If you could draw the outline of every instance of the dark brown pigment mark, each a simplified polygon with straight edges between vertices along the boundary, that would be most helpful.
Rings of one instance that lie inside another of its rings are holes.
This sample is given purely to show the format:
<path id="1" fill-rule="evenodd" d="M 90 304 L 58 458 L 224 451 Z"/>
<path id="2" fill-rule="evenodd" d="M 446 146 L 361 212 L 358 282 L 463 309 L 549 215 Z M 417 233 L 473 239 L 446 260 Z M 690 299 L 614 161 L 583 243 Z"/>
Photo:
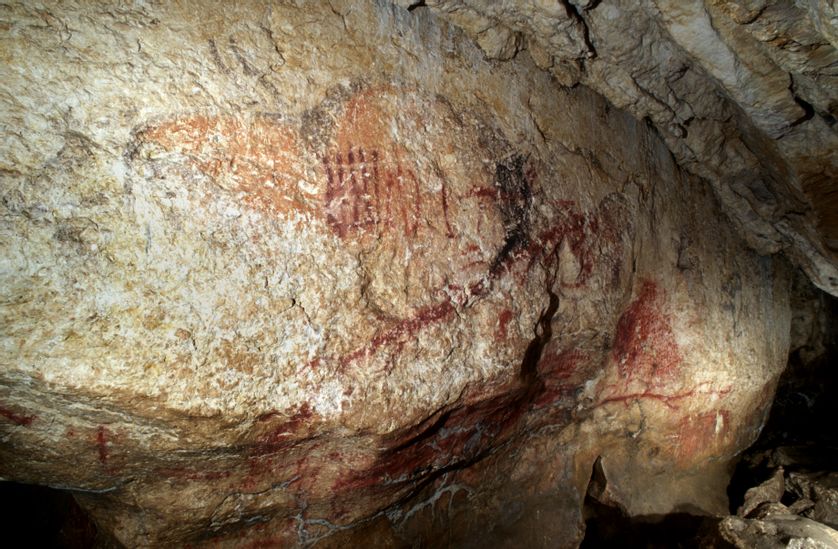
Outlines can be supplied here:
<path id="1" fill-rule="evenodd" d="M 97 430 L 96 437 L 96 443 L 98 451 L 98 457 L 101 464 L 106 465 L 110 455 L 109 446 L 110 431 L 104 426 L 100 425 Z"/>
<path id="2" fill-rule="evenodd" d="M 38 416 L 32 415 L 24 415 L 16 413 L 9 409 L 4 407 L 0 407 L 0 416 L 4 417 L 13 423 L 20 426 L 29 427 Z"/>
<path id="3" fill-rule="evenodd" d="M 515 251 L 528 245 L 529 239 L 530 212 L 532 204 L 532 194 L 531 183 L 525 169 L 525 158 L 520 155 L 513 155 L 505 160 L 497 163 L 495 169 L 494 184 L 497 192 L 498 204 L 506 232 L 504 244 L 498 252 L 490 268 L 490 272 L 495 273 L 510 256 Z"/>

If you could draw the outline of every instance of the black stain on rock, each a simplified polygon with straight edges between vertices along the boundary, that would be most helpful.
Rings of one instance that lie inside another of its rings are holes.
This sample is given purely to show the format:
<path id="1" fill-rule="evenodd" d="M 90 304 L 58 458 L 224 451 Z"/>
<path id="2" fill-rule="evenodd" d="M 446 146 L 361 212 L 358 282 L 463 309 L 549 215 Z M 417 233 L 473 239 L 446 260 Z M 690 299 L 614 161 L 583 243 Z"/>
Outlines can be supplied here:
<path id="1" fill-rule="evenodd" d="M 499 199 L 499 206 L 506 233 L 504 244 L 496 255 L 492 263 L 491 273 L 496 274 L 511 255 L 517 250 L 529 244 L 529 237 L 530 213 L 532 202 L 532 189 L 525 170 L 526 158 L 520 154 L 515 154 L 497 163 L 495 168 L 494 185 L 497 190 Z"/>

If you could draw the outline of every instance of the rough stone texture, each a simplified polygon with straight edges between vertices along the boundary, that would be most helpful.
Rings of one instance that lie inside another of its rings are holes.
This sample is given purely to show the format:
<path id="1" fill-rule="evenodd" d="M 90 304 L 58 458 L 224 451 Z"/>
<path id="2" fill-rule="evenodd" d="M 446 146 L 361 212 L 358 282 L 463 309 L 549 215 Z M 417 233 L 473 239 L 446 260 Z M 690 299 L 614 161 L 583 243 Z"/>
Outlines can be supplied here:
<path id="1" fill-rule="evenodd" d="M 838 528 L 838 473 L 831 472 L 804 473 L 790 473 L 791 492 L 800 499 L 812 504 L 805 509 L 805 516 L 834 528 Z"/>
<path id="2" fill-rule="evenodd" d="M 833 549 L 838 548 L 838 531 L 810 519 L 790 514 L 783 514 L 779 513 L 764 520 L 760 519 L 747 520 L 736 517 L 728 517 L 721 522 L 720 530 L 725 539 L 731 543 L 738 549 Z"/>
<path id="3" fill-rule="evenodd" d="M 779 503 L 785 491 L 784 470 L 780 466 L 771 477 L 760 485 L 750 488 L 744 496 L 745 500 L 743 504 L 737 511 L 737 515 L 741 517 L 746 517 L 758 507 L 766 503 Z"/>
<path id="4" fill-rule="evenodd" d="M 781 258 L 759 257 L 744 246 L 706 183 L 681 169 L 653 130 L 583 86 L 564 90 L 524 55 L 506 63 L 490 60 L 456 29 L 426 11 L 370 2 L 284 4 L 248 2 L 138 4 L 107 8 L 91 3 L 40 6 L 27 2 L 7 5 L 0 21 L 2 136 L 0 179 L 0 477 L 73 489 L 101 527 L 126 545 L 329 546 L 514 543 L 532 546 L 574 546 L 582 538 L 582 505 L 595 461 L 608 483 L 608 496 L 634 515 L 686 510 L 725 514 L 728 461 L 757 437 L 789 348 L 788 270 Z M 587 25 L 573 17 L 542 46 L 585 49 Z M 484 28 L 482 44 L 504 58 L 519 46 L 518 37 Z M 715 116 L 733 111 L 722 99 Z"/>
<path id="5" fill-rule="evenodd" d="M 777 513 L 766 518 L 746 520 L 735 517 L 729 517 L 721 522 L 720 531 L 724 538 L 731 543 L 738 549 L 833 549 L 838 548 L 838 531 L 813 520 L 791 514 Z"/>
<path id="6" fill-rule="evenodd" d="M 503 44 L 512 44 L 514 34 L 540 68 L 551 72 L 561 85 L 585 84 L 640 118 L 650 119 L 684 168 L 710 181 L 725 210 L 755 249 L 765 254 L 784 250 L 821 289 L 838 296 L 838 139 L 835 122 L 838 111 L 838 15 L 833 2 L 825 0 L 677 0 L 533 1 L 427 0 L 428 8 L 465 29 L 491 58 L 507 59 L 512 50 L 484 37 L 504 37 Z"/>

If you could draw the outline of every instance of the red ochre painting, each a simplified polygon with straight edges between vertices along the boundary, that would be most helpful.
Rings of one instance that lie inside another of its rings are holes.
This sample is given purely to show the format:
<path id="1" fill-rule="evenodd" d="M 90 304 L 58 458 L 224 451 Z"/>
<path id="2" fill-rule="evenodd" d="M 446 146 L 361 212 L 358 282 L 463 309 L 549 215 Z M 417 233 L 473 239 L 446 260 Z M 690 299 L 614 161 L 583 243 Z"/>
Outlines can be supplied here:
<path id="1" fill-rule="evenodd" d="M 538 179 L 537 171 L 522 160 L 499 158 L 493 181 L 490 169 L 465 184 L 463 189 L 454 189 L 432 158 L 417 158 L 393 136 L 423 126 L 422 109 L 411 103 L 393 112 L 398 102 L 396 89 L 374 88 L 355 93 L 337 111 L 333 137 L 319 152 L 303 153 L 298 125 L 277 115 L 183 115 L 149 125 L 136 133 L 137 140 L 183 156 L 185 162 L 229 191 L 237 193 L 244 204 L 266 215 L 283 216 L 296 211 L 310 216 L 346 244 L 370 237 L 388 240 L 390 246 L 405 247 L 420 244 L 442 246 L 458 240 L 457 227 L 475 220 L 462 218 L 464 212 L 495 211 L 494 217 L 479 218 L 478 223 L 495 222 L 497 235 L 506 231 L 506 241 L 497 240 L 494 258 L 470 243 L 451 247 L 450 268 L 454 273 L 468 272 L 472 280 L 429 289 L 429 296 L 438 296 L 400 319 L 390 319 L 370 340 L 339 356 L 320 356 L 311 361 L 311 368 L 330 363 L 341 371 L 387 347 L 399 348 L 427 327 L 450 320 L 456 308 L 467 300 L 487 296 L 497 280 L 516 271 L 524 276 L 534 265 L 555 262 L 556 248 L 565 242 L 580 263 L 578 277 L 560 284 L 574 288 L 585 288 L 595 273 L 618 280 L 622 253 L 620 216 L 613 213 L 613 204 L 604 204 L 597 210 L 586 212 L 571 201 L 543 199 L 554 209 L 551 223 L 528 226 L 533 191 Z M 654 286 L 645 286 L 637 302 L 621 318 L 614 352 L 644 374 L 655 364 L 656 375 L 665 377 L 680 361 L 672 335 L 648 307 L 658 299 Z M 641 329 L 655 336 L 660 344 L 652 351 L 640 350 L 630 330 Z M 499 310 L 498 340 L 508 338 L 512 309 Z M 428 149 L 454 150 L 442 131 Z"/>

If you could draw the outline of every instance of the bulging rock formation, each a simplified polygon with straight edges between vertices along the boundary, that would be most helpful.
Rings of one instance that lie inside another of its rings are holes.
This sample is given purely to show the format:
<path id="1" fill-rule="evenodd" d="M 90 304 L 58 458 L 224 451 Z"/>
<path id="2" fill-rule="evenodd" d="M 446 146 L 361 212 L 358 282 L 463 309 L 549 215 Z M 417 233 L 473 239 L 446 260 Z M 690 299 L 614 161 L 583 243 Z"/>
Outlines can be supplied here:
<path id="1" fill-rule="evenodd" d="M 652 122 L 683 168 L 706 179 L 715 189 L 724 210 L 753 248 L 765 254 L 784 250 L 822 290 L 838 296 L 838 138 L 834 121 L 838 115 L 838 82 L 835 68 L 838 61 L 838 10 L 827 0 L 564 0 L 553 2 L 483 2 L 476 0 L 432 0 L 417 3 L 401 0 L 402 5 L 425 6 L 465 29 L 490 59 L 508 59 L 525 50 L 538 66 L 550 72 L 564 85 L 584 84 L 638 117 Z"/>
<path id="2" fill-rule="evenodd" d="M 599 32 L 615 17 L 642 22 L 631 7 L 558 5 L 535 17 L 516 7 L 489 14 L 452 4 L 431 9 L 370 1 L 339 3 L 212 3 L 10 5 L 2 18 L 0 196 L 0 477 L 71 490 L 104 531 L 126 546 L 310 546 L 516 543 L 576 547 L 584 532 L 582 501 L 590 493 L 637 516 L 682 510 L 725 514 L 729 462 L 759 434 L 789 350 L 791 268 L 783 256 L 756 253 L 785 249 L 820 286 L 834 293 L 824 217 L 796 216 L 781 192 L 806 197 L 792 188 L 812 165 L 828 180 L 834 156 L 826 117 L 832 89 L 811 73 L 799 88 L 818 114 L 800 122 L 800 101 L 778 99 L 741 112 L 733 99 L 709 92 L 705 68 L 684 66 L 661 38 L 622 28 L 623 37 L 652 42 L 624 56 L 650 56 L 680 68 L 680 81 L 648 75 L 701 100 L 665 94 L 681 111 L 645 96 L 615 95 L 632 77 L 607 60 L 616 42 L 600 45 Z M 678 42 L 687 5 L 654 15 Z M 632 115 L 648 114 L 659 129 L 666 115 L 678 139 Z M 825 6 L 811 4 L 823 30 L 832 28 Z M 823 157 L 795 165 L 808 146 Z M 474 20 L 513 21 L 476 30 Z M 717 14 L 740 17 L 726 2 Z M 770 87 L 773 79 L 741 73 Z M 533 56 L 515 55 L 526 44 Z"/>

